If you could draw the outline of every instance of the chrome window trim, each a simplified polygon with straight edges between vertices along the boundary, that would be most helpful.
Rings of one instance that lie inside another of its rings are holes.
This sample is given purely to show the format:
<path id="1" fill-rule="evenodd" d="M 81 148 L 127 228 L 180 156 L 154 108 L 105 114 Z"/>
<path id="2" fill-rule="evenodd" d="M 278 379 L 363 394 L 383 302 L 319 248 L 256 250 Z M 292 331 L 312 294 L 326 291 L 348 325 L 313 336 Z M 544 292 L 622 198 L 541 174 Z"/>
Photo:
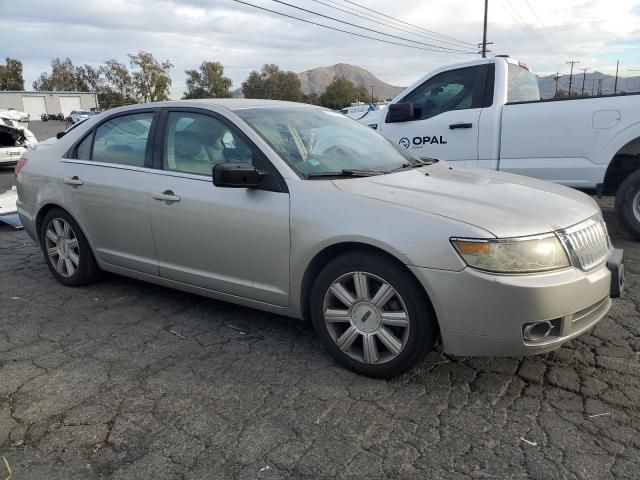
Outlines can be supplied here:
<path id="1" fill-rule="evenodd" d="M 61 159 L 62 162 L 67 163 L 89 165 L 105 168 L 109 168 L 121 170 L 134 171 L 159 175 L 184 178 L 201 181 L 212 182 L 212 176 L 191 174 L 145 167 L 139 167 L 113 163 L 99 162 L 90 160 L 68 159 Z"/>

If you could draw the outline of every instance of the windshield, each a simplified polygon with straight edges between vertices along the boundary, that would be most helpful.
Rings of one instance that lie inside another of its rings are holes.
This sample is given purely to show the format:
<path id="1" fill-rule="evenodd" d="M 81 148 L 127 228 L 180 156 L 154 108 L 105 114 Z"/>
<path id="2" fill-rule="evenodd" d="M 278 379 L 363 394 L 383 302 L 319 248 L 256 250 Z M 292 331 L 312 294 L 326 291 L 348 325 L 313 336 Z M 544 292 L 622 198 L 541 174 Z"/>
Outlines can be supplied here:
<path id="1" fill-rule="evenodd" d="M 334 172 L 355 171 L 383 173 L 406 166 L 420 163 L 420 161 L 368 127 L 339 113 L 315 108 L 293 107 L 276 107 L 272 108 L 255 108 L 236 110 L 235 113 L 248 123 L 252 128 L 276 150 L 279 155 L 304 177 L 312 177 Z"/>
<path id="2" fill-rule="evenodd" d="M 540 101 L 540 92 L 538 82 L 536 77 L 533 73 L 519 65 L 508 63 L 508 85 L 507 102 L 515 102 Z"/>

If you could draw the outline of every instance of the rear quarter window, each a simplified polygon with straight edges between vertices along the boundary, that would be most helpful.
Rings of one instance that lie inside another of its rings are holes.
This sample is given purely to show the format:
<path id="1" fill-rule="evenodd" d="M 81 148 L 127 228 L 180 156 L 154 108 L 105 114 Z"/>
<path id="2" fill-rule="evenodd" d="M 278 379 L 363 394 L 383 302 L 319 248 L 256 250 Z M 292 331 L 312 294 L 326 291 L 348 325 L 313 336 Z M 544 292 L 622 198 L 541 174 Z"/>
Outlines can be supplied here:
<path id="1" fill-rule="evenodd" d="M 536 76 L 530 71 L 516 64 L 508 63 L 508 84 L 507 103 L 520 102 L 539 101 L 541 98 L 538 82 Z"/>

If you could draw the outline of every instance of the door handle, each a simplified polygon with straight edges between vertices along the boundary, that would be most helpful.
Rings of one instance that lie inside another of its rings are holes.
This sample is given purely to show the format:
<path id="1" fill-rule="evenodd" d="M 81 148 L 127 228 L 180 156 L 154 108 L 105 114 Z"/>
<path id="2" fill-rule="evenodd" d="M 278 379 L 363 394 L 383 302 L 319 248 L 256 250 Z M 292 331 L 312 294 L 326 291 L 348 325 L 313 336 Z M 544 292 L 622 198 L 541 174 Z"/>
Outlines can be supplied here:
<path id="1" fill-rule="evenodd" d="M 449 126 L 449 129 L 453 130 L 454 129 L 464 129 L 471 128 L 473 127 L 472 123 L 458 123 L 454 124 L 450 124 Z"/>
<path id="2" fill-rule="evenodd" d="M 84 184 L 82 183 L 84 182 L 78 178 L 80 177 L 76 176 L 72 176 L 74 177 L 67 177 L 63 178 L 63 182 L 66 184 L 71 185 L 76 185 L 76 186 Z"/>
<path id="3" fill-rule="evenodd" d="M 153 198 L 160 201 L 173 202 L 177 202 L 181 200 L 180 196 L 174 195 L 174 194 L 171 190 L 167 190 L 161 193 L 157 193 L 157 192 L 152 194 L 152 198 Z"/>

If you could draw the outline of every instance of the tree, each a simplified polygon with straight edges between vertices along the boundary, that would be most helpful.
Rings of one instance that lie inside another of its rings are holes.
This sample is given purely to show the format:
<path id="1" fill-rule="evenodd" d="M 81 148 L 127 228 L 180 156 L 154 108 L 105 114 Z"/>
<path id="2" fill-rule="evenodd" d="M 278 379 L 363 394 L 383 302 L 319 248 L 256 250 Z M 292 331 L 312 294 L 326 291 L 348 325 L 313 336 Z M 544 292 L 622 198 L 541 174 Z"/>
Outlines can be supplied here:
<path id="1" fill-rule="evenodd" d="M 137 55 L 129 54 L 130 64 L 133 71 L 132 76 L 133 91 L 139 100 L 145 102 L 150 102 L 168 100 L 170 93 L 171 79 L 169 73 L 174 64 L 167 60 L 162 63 L 158 62 L 151 53 L 143 51 L 139 51 Z"/>
<path id="2" fill-rule="evenodd" d="M 23 67 L 22 62 L 16 59 L 6 58 L 6 61 L 5 65 L 0 65 L 0 90 L 17 90 L 22 91 L 24 90 Z"/>
<path id="3" fill-rule="evenodd" d="M 366 86 L 362 85 L 356 87 L 356 101 L 366 102 L 374 103 L 379 101 L 379 97 L 372 97 L 371 92 Z"/>
<path id="4" fill-rule="evenodd" d="M 109 59 L 100 67 L 105 79 L 106 87 L 103 96 L 105 98 L 100 100 L 100 104 L 107 107 L 119 106 L 136 103 L 133 90 L 133 81 L 131 75 L 128 70 L 127 66 L 114 59 Z"/>
<path id="5" fill-rule="evenodd" d="M 299 102 L 304 99 L 304 95 L 301 90 L 301 83 L 298 77 L 294 72 L 288 71 L 282 71 L 276 64 L 266 64 L 262 67 L 261 72 L 252 71 L 247 79 L 242 85 L 242 89 L 243 93 L 246 98 L 259 98 L 281 100 L 295 101 Z"/>
<path id="6" fill-rule="evenodd" d="M 356 87 L 353 82 L 343 77 L 335 77 L 331 84 L 327 87 L 325 91 L 320 97 L 320 104 L 325 107 L 338 110 L 350 105 L 351 103 L 359 101 L 369 101 L 368 92 L 365 86 Z"/>
<path id="7" fill-rule="evenodd" d="M 48 91 L 88 91 L 89 87 L 77 68 L 73 64 L 69 57 L 62 61 L 58 58 L 54 58 L 51 63 L 51 73 L 42 72 L 38 79 L 32 83 L 35 90 Z"/>
<path id="8" fill-rule="evenodd" d="M 183 99 L 210 98 L 228 98 L 232 96 L 230 89 L 232 84 L 232 80 L 224 75 L 224 68 L 222 64 L 218 62 L 203 61 L 198 70 L 185 70 L 187 91 L 184 94 Z"/>

